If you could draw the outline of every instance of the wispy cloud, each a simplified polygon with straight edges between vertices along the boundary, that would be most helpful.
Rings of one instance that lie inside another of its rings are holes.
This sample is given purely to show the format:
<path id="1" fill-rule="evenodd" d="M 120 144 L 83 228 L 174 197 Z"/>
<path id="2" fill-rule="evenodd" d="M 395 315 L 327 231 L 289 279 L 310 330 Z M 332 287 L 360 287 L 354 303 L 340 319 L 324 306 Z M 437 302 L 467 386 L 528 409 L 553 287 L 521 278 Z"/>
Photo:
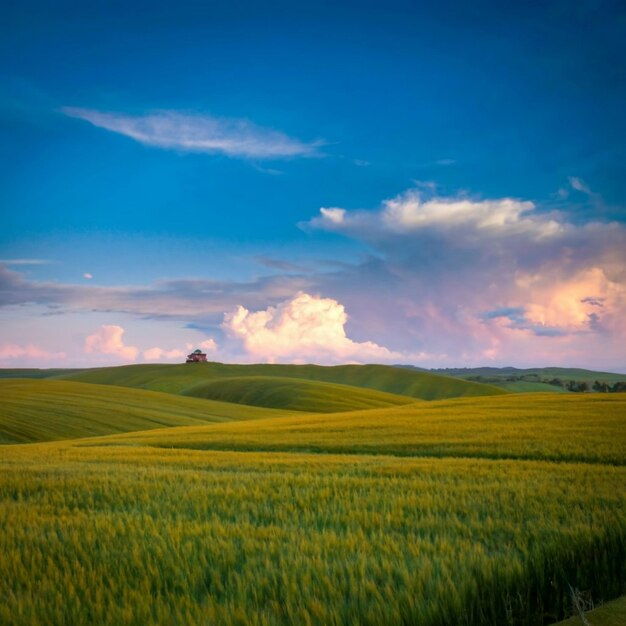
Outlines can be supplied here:
<path id="1" fill-rule="evenodd" d="M 207 115 L 174 111 L 157 111 L 137 116 L 116 112 L 104 112 L 88 109 L 72 107 L 63 107 L 62 112 L 68 116 L 84 120 L 96 126 L 131 138 L 143 144 L 161 148 L 188 152 L 225 154 L 232 157 L 268 159 L 321 156 L 319 149 L 323 142 L 317 141 L 307 143 L 275 130 L 258 126 L 247 120 L 220 118 Z"/>
<path id="2" fill-rule="evenodd" d="M 0 259 L 0 264 L 15 266 L 43 265 L 49 264 L 51 261 L 43 259 L 25 258 L 18 258 L 16 259 Z"/>

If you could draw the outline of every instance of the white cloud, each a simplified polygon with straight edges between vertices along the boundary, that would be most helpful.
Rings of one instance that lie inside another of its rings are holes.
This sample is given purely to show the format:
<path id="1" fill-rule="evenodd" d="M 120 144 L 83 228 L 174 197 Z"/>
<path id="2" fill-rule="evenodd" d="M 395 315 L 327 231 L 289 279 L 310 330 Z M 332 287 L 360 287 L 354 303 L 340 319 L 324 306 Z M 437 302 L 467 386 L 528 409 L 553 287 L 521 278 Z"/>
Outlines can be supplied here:
<path id="1" fill-rule="evenodd" d="M 90 273 L 84 273 L 82 277 L 88 280 L 89 280 L 93 279 L 93 275 Z"/>
<path id="2" fill-rule="evenodd" d="M 116 356 L 128 361 L 135 361 L 139 352 L 138 347 L 125 345 L 123 341 L 123 335 L 125 331 L 122 327 L 114 325 L 102 325 L 95 333 L 86 337 L 85 342 L 85 352 L 91 354 L 98 354 Z"/>
<path id="3" fill-rule="evenodd" d="M 159 111 L 139 116 L 134 116 L 123 113 L 107 112 L 65 106 L 61 111 L 68 116 L 84 120 L 98 127 L 127 136 L 142 144 L 187 152 L 220 153 L 235 157 L 254 158 L 283 158 L 320 156 L 319 149 L 321 142 L 306 143 L 275 130 L 257 126 L 246 120 L 218 118 L 206 115 L 168 111 Z"/>
<path id="4" fill-rule="evenodd" d="M 346 210 L 341 208 L 327 208 L 321 207 L 320 212 L 324 220 L 326 220 L 332 224 L 339 224 L 343 223 L 344 218 L 346 214 Z"/>
<path id="5" fill-rule="evenodd" d="M 346 336 L 345 328 L 347 317 L 344 307 L 334 299 L 299 293 L 293 298 L 268 309 L 252 312 L 241 306 L 224 316 L 223 330 L 241 341 L 248 355 L 254 359 L 262 361 L 333 363 L 405 360 L 405 356 L 372 342 L 356 342 Z"/>
<path id="6" fill-rule="evenodd" d="M 425 200 L 421 191 L 414 189 L 384 202 L 380 211 L 347 211 L 341 208 L 320 208 L 320 217 L 312 219 L 310 225 L 330 230 L 378 235 L 382 232 L 402 234 L 428 229 L 448 232 L 462 230 L 479 231 L 482 236 L 496 236 L 526 234 L 537 238 L 553 236 L 560 231 L 561 225 L 554 217 L 536 212 L 534 203 L 510 198 L 491 200 L 473 200 L 461 197 L 433 197 Z"/>
<path id="7" fill-rule="evenodd" d="M 178 349 L 173 349 L 169 350 L 163 349 L 159 347 L 154 347 L 144 351 L 143 356 L 144 360 L 149 361 L 169 360 L 176 359 L 182 359 L 185 355 L 183 351 Z"/>

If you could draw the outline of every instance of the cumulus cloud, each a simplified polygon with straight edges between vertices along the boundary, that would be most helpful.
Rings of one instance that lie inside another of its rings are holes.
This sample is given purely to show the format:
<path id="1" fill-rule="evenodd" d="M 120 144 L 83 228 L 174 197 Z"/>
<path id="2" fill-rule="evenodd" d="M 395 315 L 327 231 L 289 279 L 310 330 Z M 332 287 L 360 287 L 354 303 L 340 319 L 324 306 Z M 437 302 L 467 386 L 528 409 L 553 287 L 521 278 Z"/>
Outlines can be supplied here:
<path id="1" fill-rule="evenodd" d="M 213 116 L 172 111 L 159 111 L 139 116 L 116 112 L 104 112 L 88 109 L 72 107 L 65 107 L 61 111 L 68 116 L 84 120 L 98 127 L 127 136 L 143 144 L 161 148 L 188 152 L 211 153 L 219 153 L 234 157 L 266 159 L 319 156 L 320 141 L 307 143 L 286 135 L 278 131 L 258 126 L 246 120 L 217 118 Z"/>
<path id="2" fill-rule="evenodd" d="M 137 347 L 124 344 L 123 335 L 125 331 L 122 327 L 115 325 L 103 325 L 94 333 L 86 337 L 85 342 L 85 352 L 89 354 L 111 355 L 127 361 L 133 361 L 137 358 L 139 351 Z"/>
<path id="3" fill-rule="evenodd" d="M 343 305 L 333 299 L 299 293 L 294 298 L 262 310 L 252 312 L 242 306 L 224 316 L 223 328 L 232 336 L 240 340 L 249 356 L 256 360 L 263 361 L 331 363 L 388 361 L 396 359 L 404 359 L 404 355 L 389 350 L 373 342 L 357 342 L 347 337 L 345 327 L 348 318 Z"/>
<path id="4" fill-rule="evenodd" d="M 32 344 L 21 345 L 10 343 L 0 345 L 0 363 L 7 364 L 14 360 L 27 361 L 32 361 L 36 363 L 43 361 L 51 361 L 65 359 L 67 355 L 65 352 L 50 352 Z"/>
<path id="5" fill-rule="evenodd" d="M 148 361 L 152 361 L 169 360 L 176 359 L 178 360 L 185 356 L 184 352 L 178 349 L 172 349 L 168 350 L 158 347 L 153 347 L 143 352 L 143 356 L 144 360 Z"/>
<path id="6" fill-rule="evenodd" d="M 203 341 L 199 344 L 201 348 L 208 352 L 212 352 L 217 350 L 217 345 L 214 339 L 210 338 L 208 339 Z"/>
<path id="7" fill-rule="evenodd" d="M 537 213 L 533 202 L 507 198 L 492 200 L 476 200 L 460 197 L 438 197 L 424 198 L 423 191 L 416 189 L 385 201 L 380 211 L 348 211 L 337 207 L 320 209 L 320 216 L 310 222 L 311 226 L 344 233 L 371 236 L 383 233 L 408 234 L 426 230 L 445 232 L 462 230 L 478 231 L 482 237 L 510 235 L 523 235 L 537 238 L 554 236 L 560 232 L 561 225 L 554 217 Z"/>
<path id="8" fill-rule="evenodd" d="M 486 359 L 534 364 L 548 361 L 583 365 L 598 362 L 604 367 L 626 368 L 622 346 L 626 338 L 626 229 L 623 224 L 599 221 L 582 223 L 570 219 L 566 213 L 543 210 L 533 202 L 514 198 L 475 199 L 464 196 L 442 197 L 419 190 L 411 190 L 384 202 L 378 210 L 349 211 L 338 207 L 321 210 L 308 226 L 339 233 L 366 243 L 375 253 L 359 267 L 324 279 L 326 293 L 337 294 L 357 314 L 362 325 L 377 329 L 376 338 L 395 348 L 402 328 L 405 342 L 426 352 L 448 353 L 457 363 L 479 363 Z M 376 326 L 376 319 L 385 319 L 385 324 Z M 368 298 L 363 292 L 377 295 Z"/>

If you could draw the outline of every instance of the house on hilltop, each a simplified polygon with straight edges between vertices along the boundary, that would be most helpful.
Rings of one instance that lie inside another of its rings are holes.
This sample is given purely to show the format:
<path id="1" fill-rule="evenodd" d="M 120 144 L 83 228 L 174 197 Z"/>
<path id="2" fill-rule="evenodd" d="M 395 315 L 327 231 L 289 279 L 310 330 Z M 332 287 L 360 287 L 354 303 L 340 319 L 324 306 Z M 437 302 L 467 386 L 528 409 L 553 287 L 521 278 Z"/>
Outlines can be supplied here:
<path id="1" fill-rule="evenodd" d="M 207 362 L 207 357 L 206 353 L 204 353 L 199 349 L 197 349 L 187 356 L 186 363 L 201 362 Z"/>

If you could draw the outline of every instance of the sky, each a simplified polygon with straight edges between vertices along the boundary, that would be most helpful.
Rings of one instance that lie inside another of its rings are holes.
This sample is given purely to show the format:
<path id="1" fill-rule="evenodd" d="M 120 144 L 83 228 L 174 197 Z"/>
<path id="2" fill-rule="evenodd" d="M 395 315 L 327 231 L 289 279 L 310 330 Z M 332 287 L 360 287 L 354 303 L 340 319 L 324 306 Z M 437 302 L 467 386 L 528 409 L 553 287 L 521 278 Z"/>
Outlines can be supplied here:
<path id="1" fill-rule="evenodd" d="M 4 1 L 0 9 L 0 367 L 79 367 L 154 362 L 178 362 L 198 346 L 213 360 L 230 362 L 405 363 L 422 367 L 571 366 L 626 372 L 626 7 L 618 1 L 486 2 L 271 2 L 80 2 Z"/>

